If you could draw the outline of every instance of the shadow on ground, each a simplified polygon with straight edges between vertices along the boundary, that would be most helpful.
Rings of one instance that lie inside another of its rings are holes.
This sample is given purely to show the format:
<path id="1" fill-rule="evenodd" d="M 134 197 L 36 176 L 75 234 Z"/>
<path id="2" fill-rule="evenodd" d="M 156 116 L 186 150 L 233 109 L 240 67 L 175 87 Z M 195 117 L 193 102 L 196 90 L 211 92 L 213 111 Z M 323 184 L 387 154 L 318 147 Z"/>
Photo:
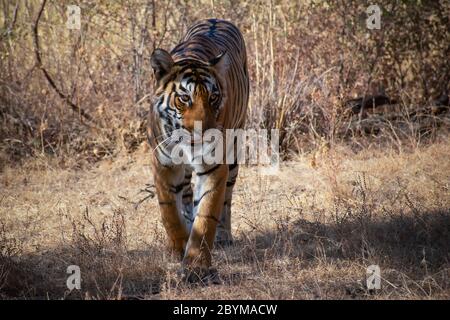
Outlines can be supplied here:
<path id="1" fill-rule="evenodd" d="M 275 229 L 243 235 L 238 235 L 234 245 L 228 248 L 214 250 L 215 262 L 221 274 L 222 285 L 237 286 L 256 273 L 271 269 L 276 262 L 282 260 L 299 261 L 301 268 L 306 270 L 324 262 L 333 263 L 358 263 L 362 265 L 377 264 L 383 269 L 394 269 L 401 273 L 418 278 L 448 270 L 450 254 L 450 209 L 404 215 L 398 214 L 375 218 L 353 216 L 327 223 L 312 222 L 302 219 L 279 222 Z M 0 258 L 0 297 L 7 299 L 48 299 L 83 299 L 88 298 L 111 299 L 127 297 L 135 298 L 148 297 L 159 293 L 163 285 L 176 285 L 167 280 L 169 264 L 177 265 L 179 262 L 167 257 L 163 246 L 151 246 L 143 251 L 130 251 L 119 244 L 104 244 L 81 242 L 77 241 L 68 246 L 54 248 L 35 255 L 7 256 L 4 249 Z M 75 290 L 70 293 L 66 286 L 67 274 L 67 267 L 72 264 L 80 266 L 82 273 L 82 291 Z M 443 279 L 433 279 L 442 290 L 449 287 L 447 274 Z M 288 268 L 283 272 L 294 272 Z M 242 271 L 243 267 L 247 267 L 246 271 Z"/>
<path id="2" fill-rule="evenodd" d="M 270 230 L 251 239 L 253 246 L 257 251 L 266 250 L 265 255 L 296 257 L 300 258 L 306 262 L 321 258 L 343 260 L 363 259 L 369 261 L 373 261 L 406 271 L 426 267 L 430 271 L 437 270 L 449 264 L 450 258 L 450 209 L 417 213 L 405 215 L 400 214 L 390 215 L 375 218 L 354 216 L 329 223 L 313 222 L 301 219 L 285 223 L 278 223 L 276 230 Z"/>

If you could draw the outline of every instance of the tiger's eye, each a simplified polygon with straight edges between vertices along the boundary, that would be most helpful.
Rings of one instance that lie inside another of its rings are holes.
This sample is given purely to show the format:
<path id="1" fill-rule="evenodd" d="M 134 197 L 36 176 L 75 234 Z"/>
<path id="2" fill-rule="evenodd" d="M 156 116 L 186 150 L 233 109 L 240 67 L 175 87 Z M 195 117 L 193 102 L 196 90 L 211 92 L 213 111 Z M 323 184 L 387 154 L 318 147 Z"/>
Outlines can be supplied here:
<path id="1" fill-rule="evenodd" d="M 190 98 L 189 95 L 182 95 L 178 96 L 179 101 L 185 104 L 189 103 L 190 102 Z"/>
<path id="2" fill-rule="evenodd" d="M 217 95 L 219 94 L 213 93 L 210 95 L 210 100 L 213 101 L 217 100 L 219 96 Z"/>

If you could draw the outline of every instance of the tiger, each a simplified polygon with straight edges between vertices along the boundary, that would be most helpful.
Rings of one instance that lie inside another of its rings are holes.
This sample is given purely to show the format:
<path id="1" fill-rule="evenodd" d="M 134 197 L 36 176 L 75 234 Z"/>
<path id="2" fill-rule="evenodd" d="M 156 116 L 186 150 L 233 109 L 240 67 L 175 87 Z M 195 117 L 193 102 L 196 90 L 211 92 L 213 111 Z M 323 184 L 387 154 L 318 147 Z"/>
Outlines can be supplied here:
<path id="1" fill-rule="evenodd" d="M 150 60 L 154 75 L 155 83 L 151 112 L 149 114 L 148 139 L 151 150 L 151 165 L 162 222 L 168 236 L 170 248 L 180 256 L 184 277 L 190 281 L 197 281 L 213 273 L 211 252 L 214 245 L 227 246 L 233 243 L 231 228 L 231 206 L 233 189 L 239 172 L 239 163 L 235 156 L 232 162 L 212 163 L 203 161 L 194 161 L 194 155 L 188 154 L 184 163 L 174 163 L 171 151 L 181 141 L 172 139 L 174 131 L 182 131 L 192 138 L 185 142 L 189 147 L 195 144 L 195 135 L 209 129 L 216 129 L 222 133 L 228 129 L 244 129 L 249 98 L 249 80 L 246 47 L 244 39 L 239 29 L 231 22 L 220 19 L 207 19 L 196 22 L 189 28 L 180 42 L 169 52 L 161 48 L 154 49 Z M 196 122 L 202 125 L 199 133 L 195 126 Z"/>

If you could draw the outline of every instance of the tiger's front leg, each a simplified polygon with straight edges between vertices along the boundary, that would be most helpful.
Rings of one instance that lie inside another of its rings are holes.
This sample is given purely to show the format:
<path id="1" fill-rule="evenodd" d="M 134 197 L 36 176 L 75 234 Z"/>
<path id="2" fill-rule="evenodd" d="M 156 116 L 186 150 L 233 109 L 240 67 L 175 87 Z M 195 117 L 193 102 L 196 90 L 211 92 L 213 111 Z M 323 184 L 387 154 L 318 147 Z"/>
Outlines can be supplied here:
<path id="1" fill-rule="evenodd" d="M 183 261 L 183 265 L 187 272 L 188 280 L 195 280 L 208 274 L 211 266 L 211 254 L 215 237 L 217 223 L 218 225 L 225 197 L 226 185 L 228 173 L 228 165 L 224 164 L 215 164 L 201 172 L 197 172 L 196 175 L 194 201 L 194 213 L 195 219 L 191 230 L 189 239 L 187 244 Z"/>
<path id="2" fill-rule="evenodd" d="M 152 162 L 152 167 L 154 175 L 155 186 L 163 224 L 168 235 L 171 248 L 182 257 L 189 237 L 189 232 L 181 212 L 182 200 L 182 193 L 184 186 L 184 167 L 182 166 L 166 167 L 160 164 L 154 156 Z"/>

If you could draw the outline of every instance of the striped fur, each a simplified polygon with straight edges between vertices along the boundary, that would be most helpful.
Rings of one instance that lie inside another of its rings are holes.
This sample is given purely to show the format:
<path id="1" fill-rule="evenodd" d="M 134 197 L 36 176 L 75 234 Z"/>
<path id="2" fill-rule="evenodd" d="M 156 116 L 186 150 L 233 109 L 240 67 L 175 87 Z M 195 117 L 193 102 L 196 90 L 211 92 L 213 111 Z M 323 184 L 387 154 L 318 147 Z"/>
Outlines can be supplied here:
<path id="1" fill-rule="evenodd" d="M 153 107 L 150 116 L 148 135 L 152 153 L 152 166 L 162 219 L 173 248 L 183 255 L 183 265 L 193 270 L 206 270 L 211 264 L 211 250 L 214 241 L 225 245 L 232 241 L 231 230 L 231 204 L 233 187 L 237 178 L 239 166 L 235 164 L 209 164 L 194 159 L 190 149 L 192 141 L 185 143 L 188 164 L 174 164 L 170 155 L 176 144 L 170 137 L 175 130 L 193 134 L 195 121 L 201 121 L 203 131 L 211 128 L 222 130 L 244 128 L 249 95 L 249 83 L 244 39 L 237 27 L 227 21 L 214 19 L 200 21 L 192 26 L 179 44 L 169 53 L 161 49 L 155 50 L 151 60 L 157 82 Z M 194 175 L 195 182 L 192 189 L 191 179 Z"/>

